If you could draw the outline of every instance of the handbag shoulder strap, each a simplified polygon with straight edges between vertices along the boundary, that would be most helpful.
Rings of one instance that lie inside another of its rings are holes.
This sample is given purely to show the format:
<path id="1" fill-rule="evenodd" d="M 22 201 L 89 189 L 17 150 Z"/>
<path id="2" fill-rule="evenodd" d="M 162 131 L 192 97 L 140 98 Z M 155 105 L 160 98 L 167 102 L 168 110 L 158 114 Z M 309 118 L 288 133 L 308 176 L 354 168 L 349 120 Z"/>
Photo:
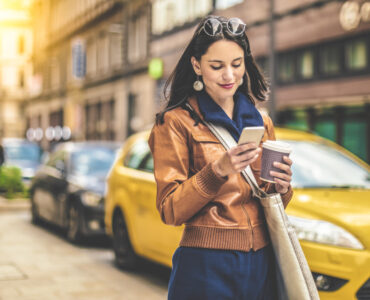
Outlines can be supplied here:
<path id="1" fill-rule="evenodd" d="M 221 143 L 227 151 L 228 150 L 237 145 L 234 139 L 228 131 L 228 130 L 221 126 L 211 123 L 207 122 L 203 120 L 203 121 L 207 126 L 210 130 Z M 253 173 L 249 165 L 242 171 L 244 177 L 250 186 L 252 190 L 253 196 L 260 198 L 267 195 L 262 189 L 260 189 Z M 193 109 L 189 103 L 186 103 L 186 105 L 189 109 L 193 111 Z"/>

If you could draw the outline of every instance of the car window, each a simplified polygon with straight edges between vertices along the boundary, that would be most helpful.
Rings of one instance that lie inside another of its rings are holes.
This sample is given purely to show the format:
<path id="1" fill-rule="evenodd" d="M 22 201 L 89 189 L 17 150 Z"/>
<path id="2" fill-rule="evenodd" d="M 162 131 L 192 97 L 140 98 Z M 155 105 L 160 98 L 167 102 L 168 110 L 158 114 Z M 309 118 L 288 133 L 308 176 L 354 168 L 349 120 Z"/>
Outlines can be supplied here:
<path id="1" fill-rule="evenodd" d="M 124 160 L 124 165 L 131 168 L 138 169 L 142 166 L 144 160 L 150 152 L 150 150 L 148 144 L 146 140 L 140 140 L 134 144 L 127 155 Z"/>
<path id="2" fill-rule="evenodd" d="M 117 150 L 103 147 L 97 147 L 95 148 L 91 147 L 80 149 L 71 153 L 71 157 L 70 162 L 71 173 L 82 176 L 105 177 L 110 169 L 113 163 L 116 156 L 116 151 Z"/>
<path id="3" fill-rule="evenodd" d="M 41 149 L 38 145 L 34 144 L 20 143 L 10 143 L 6 145 L 4 145 L 4 153 L 7 161 L 8 160 L 21 160 L 36 161 L 40 161 L 41 157 Z"/>
<path id="4" fill-rule="evenodd" d="M 300 141 L 284 140 L 292 146 L 292 152 L 290 156 L 293 161 L 292 169 L 293 173 L 292 180 L 292 185 L 296 187 L 335 188 L 357 187 L 362 188 L 370 188 L 370 176 L 368 171 L 362 166 L 343 153 L 325 143 L 312 142 L 308 141 Z"/>
<path id="5" fill-rule="evenodd" d="M 139 167 L 139 169 L 145 171 L 149 172 L 153 172 L 154 170 L 154 166 L 153 157 L 151 153 L 149 152 L 145 158 L 143 159 L 142 163 Z"/>

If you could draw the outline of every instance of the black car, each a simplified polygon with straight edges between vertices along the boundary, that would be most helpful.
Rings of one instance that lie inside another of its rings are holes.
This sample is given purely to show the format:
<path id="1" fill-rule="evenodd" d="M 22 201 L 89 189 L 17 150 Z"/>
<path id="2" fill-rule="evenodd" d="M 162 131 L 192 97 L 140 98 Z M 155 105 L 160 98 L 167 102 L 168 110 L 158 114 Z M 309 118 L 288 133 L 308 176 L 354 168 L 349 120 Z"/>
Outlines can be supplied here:
<path id="1" fill-rule="evenodd" d="M 21 170 L 23 182 L 28 186 L 40 165 L 42 156 L 42 149 L 37 143 L 31 142 L 25 139 L 17 138 L 4 138 L 2 141 L 4 152 L 4 165 L 9 166 L 13 166 L 17 167 Z"/>
<path id="2" fill-rule="evenodd" d="M 32 223 L 38 223 L 41 219 L 55 224 L 65 229 L 67 233 L 67 238 L 72 242 L 77 242 L 83 237 L 95 235 L 104 235 L 104 204 L 105 182 L 106 177 L 114 161 L 117 152 L 121 145 L 121 143 L 101 141 L 94 142 L 90 141 L 86 142 L 69 142 L 58 145 L 50 155 L 48 161 L 39 169 L 34 178 L 30 189 L 31 201 Z"/>

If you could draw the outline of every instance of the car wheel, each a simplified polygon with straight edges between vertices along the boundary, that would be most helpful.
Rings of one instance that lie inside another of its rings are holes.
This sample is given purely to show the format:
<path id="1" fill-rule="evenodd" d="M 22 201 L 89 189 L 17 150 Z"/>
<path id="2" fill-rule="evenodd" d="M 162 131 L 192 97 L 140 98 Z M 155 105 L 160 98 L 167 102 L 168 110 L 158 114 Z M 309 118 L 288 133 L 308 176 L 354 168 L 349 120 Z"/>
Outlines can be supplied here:
<path id="1" fill-rule="evenodd" d="M 32 196 L 31 199 L 31 222 L 36 225 L 39 225 L 41 222 L 40 216 L 39 216 L 37 207 L 35 202 L 33 198 L 35 196 Z"/>
<path id="2" fill-rule="evenodd" d="M 79 210 L 76 204 L 75 203 L 71 203 L 68 210 L 68 219 L 67 236 L 68 240 L 73 243 L 78 243 L 81 239 L 82 238 L 80 222 L 80 215 Z"/>
<path id="3" fill-rule="evenodd" d="M 113 224 L 113 246 L 115 254 L 115 262 L 118 267 L 124 269 L 133 269 L 137 262 L 137 257 L 131 245 L 126 225 L 123 217 L 120 212 L 114 215 Z"/>

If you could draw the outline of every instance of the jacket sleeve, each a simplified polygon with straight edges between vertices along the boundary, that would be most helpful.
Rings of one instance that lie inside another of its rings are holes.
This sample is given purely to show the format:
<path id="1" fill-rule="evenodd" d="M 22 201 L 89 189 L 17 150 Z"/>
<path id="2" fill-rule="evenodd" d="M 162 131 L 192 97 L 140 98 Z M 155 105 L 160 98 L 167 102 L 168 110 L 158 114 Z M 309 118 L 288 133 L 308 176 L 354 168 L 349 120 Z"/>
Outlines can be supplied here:
<path id="1" fill-rule="evenodd" d="M 153 155 L 154 165 L 154 173 L 157 184 L 157 195 L 156 206 L 164 223 L 174 225 L 180 225 L 187 221 L 204 207 L 209 202 L 213 199 L 220 188 L 227 178 L 219 177 L 212 168 L 211 162 L 193 176 L 189 177 L 189 166 L 190 154 L 188 146 L 188 133 L 178 120 L 170 112 L 165 114 L 165 122 L 154 126 L 149 139 L 149 145 Z"/>
<path id="2" fill-rule="evenodd" d="M 264 137 L 264 141 L 267 140 L 276 140 L 273 122 L 272 121 L 270 117 L 266 116 L 264 116 L 264 125 L 266 133 L 266 140 Z M 293 196 L 293 191 L 291 186 L 289 186 L 288 190 L 285 194 L 281 194 L 281 196 L 285 209 Z M 261 188 L 267 192 L 268 193 L 277 193 L 275 189 L 275 184 L 271 183 L 261 182 L 260 180 L 261 184 Z M 253 167 L 252 165 L 252 170 L 254 171 L 256 178 L 260 178 L 260 169 L 261 161 L 260 159 L 255 163 L 259 164 L 259 167 Z"/>

